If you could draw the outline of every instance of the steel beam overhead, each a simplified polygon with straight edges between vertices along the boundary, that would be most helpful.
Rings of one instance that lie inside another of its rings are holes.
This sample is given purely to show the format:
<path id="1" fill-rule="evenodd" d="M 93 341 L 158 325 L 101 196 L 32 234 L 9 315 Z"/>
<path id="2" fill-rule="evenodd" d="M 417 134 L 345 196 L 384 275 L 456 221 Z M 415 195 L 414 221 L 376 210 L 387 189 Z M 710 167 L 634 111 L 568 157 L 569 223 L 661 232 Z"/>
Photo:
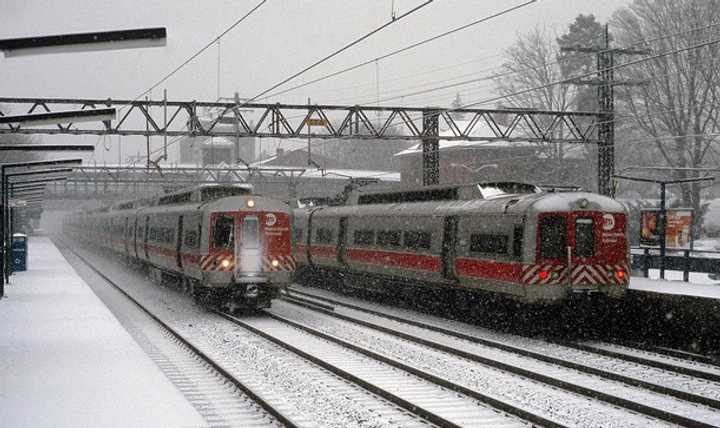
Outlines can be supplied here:
<path id="1" fill-rule="evenodd" d="M 57 111 L 49 111 L 38 113 L 33 112 L 23 115 L 0 116 L 0 124 L 19 125 L 31 125 L 54 124 L 84 122 L 92 122 L 114 120 L 116 116 L 116 108 L 94 108 L 92 109 L 69 110 Z"/>
<path id="2" fill-rule="evenodd" d="M 39 108 L 49 112 L 70 106 L 79 109 L 114 107 L 122 113 L 114 123 L 79 125 L 72 127 L 46 127 L 0 125 L 0 133 L 95 135 L 180 136 L 230 137 L 234 138 L 251 137 L 344 139 L 428 140 L 433 139 L 479 141 L 515 141 L 581 143 L 600 143 L 597 133 L 599 122 L 597 112 L 550 111 L 527 109 L 463 109 L 448 111 L 435 108 L 323 105 L 309 105 L 168 101 L 37 98 L 0 98 L 0 104 L 14 105 L 30 113 Z M 433 115 L 441 126 L 450 130 L 450 135 L 437 136 L 424 132 L 423 123 Z M 218 113 L 211 122 L 205 122 L 198 112 L 202 107 L 212 109 Z M 470 119 L 466 126 L 455 121 L 455 112 Z M 565 135 L 560 139 L 553 139 L 553 135 Z M 310 126 L 320 122 L 323 126 Z"/>
<path id="3" fill-rule="evenodd" d="M 102 50 L 165 46 L 167 33 L 164 27 L 82 33 L 19 38 L 0 40 L 0 48 L 4 53 L 6 57 L 50 53 L 57 53 Z"/>
<path id="4" fill-rule="evenodd" d="M 85 152 L 94 151 L 95 147 L 92 145 L 78 145 L 56 144 L 41 144 L 37 145 L 27 144 L 14 144 L 10 145 L 0 145 L 0 151 L 19 151 L 30 152 L 41 151 L 45 152 L 52 151 L 81 151 Z"/>

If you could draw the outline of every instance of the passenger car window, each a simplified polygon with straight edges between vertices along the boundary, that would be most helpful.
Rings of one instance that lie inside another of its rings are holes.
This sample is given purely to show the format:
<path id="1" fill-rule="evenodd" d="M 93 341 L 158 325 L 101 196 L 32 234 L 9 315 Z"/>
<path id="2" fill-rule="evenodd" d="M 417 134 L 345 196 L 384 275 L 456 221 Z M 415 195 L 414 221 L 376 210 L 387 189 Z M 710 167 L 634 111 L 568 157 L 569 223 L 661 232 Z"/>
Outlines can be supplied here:
<path id="1" fill-rule="evenodd" d="M 231 217 L 220 217 L 216 219 L 213 237 L 213 243 L 215 247 L 230 248 L 234 245 L 234 219 Z"/>

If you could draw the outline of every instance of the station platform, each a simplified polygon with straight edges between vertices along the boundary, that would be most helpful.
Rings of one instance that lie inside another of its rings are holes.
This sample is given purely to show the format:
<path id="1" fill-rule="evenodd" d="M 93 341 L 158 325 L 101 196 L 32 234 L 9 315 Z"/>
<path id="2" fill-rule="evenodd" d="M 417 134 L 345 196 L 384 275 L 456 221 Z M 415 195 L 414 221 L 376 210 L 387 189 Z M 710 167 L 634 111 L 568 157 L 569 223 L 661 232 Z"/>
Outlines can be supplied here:
<path id="1" fill-rule="evenodd" d="M 720 281 L 704 281 L 700 278 L 697 282 L 693 282 L 693 278 L 691 273 L 691 282 L 684 282 L 680 280 L 673 280 L 673 275 L 668 275 L 665 280 L 658 279 L 651 271 L 651 278 L 637 277 L 631 277 L 629 288 L 632 292 L 640 292 L 661 294 L 665 294 L 671 296 L 684 296 L 705 299 L 720 299 Z M 707 274 L 696 274 L 700 277 L 707 278 Z"/>
<path id="2" fill-rule="evenodd" d="M 86 426 L 127 427 L 155 427 L 160 426 L 191 427 L 207 425 L 204 420 L 138 345 L 110 311 L 77 274 L 47 237 L 30 237 L 28 252 L 28 271 L 15 273 L 5 288 L 5 297 L 0 302 L 0 424 L 5 427 L 75 427 Z"/>

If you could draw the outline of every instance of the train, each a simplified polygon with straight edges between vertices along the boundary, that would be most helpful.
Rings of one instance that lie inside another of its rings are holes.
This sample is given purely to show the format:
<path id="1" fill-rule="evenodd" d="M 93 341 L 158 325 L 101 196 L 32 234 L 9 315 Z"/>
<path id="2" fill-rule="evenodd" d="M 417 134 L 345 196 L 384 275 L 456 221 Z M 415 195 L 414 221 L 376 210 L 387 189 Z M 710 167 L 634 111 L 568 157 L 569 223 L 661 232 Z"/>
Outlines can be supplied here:
<path id="1" fill-rule="evenodd" d="M 298 272 L 320 283 L 346 290 L 392 291 L 419 288 L 501 298 L 505 301 L 552 307 L 580 296 L 620 299 L 625 295 L 629 282 L 630 251 L 627 227 L 628 214 L 624 205 L 611 198 L 583 191 L 548 191 L 532 184 L 516 182 L 489 182 L 447 186 L 440 185 L 402 189 L 380 189 L 370 186 L 353 189 L 342 203 L 320 205 L 310 203 L 293 209 L 293 253 L 298 264 Z"/>
<path id="2" fill-rule="evenodd" d="M 291 215 L 288 203 L 253 193 L 252 185 L 241 184 L 221 185 L 200 185 L 147 200 L 129 201 L 108 207 L 67 215 L 63 222 L 64 233 L 71 238 L 101 246 L 131 261 L 147 265 L 155 277 L 174 276 L 198 302 L 229 311 L 269 307 L 281 290 L 289 285 L 296 265 L 291 246 Z"/>

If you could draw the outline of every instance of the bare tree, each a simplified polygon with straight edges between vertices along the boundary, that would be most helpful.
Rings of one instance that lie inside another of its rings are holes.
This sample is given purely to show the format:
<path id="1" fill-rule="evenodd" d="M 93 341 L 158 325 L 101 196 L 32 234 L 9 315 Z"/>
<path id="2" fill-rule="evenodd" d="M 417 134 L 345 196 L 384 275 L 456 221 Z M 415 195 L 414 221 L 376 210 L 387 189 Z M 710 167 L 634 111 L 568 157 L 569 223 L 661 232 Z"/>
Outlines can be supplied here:
<path id="1" fill-rule="evenodd" d="M 708 41 L 720 39 L 720 28 L 715 26 L 720 20 L 720 2 L 716 0 L 635 0 L 629 7 L 621 9 L 614 14 L 612 21 L 615 37 L 620 45 L 636 45 L 643 41 L 650 41 L 645 46 L 652 49 L 654 54 L 669 54 L 654 57 L 622 70 L 623 78 L 648 80 L 646 85 L 618 88 L 620 116 L 630 116 L 636 128 L 647 143 L 653 146 L 664 165 L 681 168 L 695 168 L 719 162 L 717 138 L 714 134 L 720 130 L 718 119 L 720 103 L 720 47 L 716 44 L 686 50 Z M 696 183 L 682 186 L 683 203 L 701 213 L 700 185 Z M 688 178 L 696 175 L 693 171 L 677 170 L 674 178 Z"/>
<path id="2" fill-rule="evenodd" d="M 579 87 L 570 85 L 559 85 L 553 83 L 565 78 L 559 57 L 558 35 L 544 26 L 537 26 L 527 33 L 518 35 L 517 41 L 505 51 L 506 59 L 495 81 L 498 94 L 506 97 L 503 106 L 518 108 L 532 108 L 544 110 L 572 110 L 575 106 Z M 578 178 L 564 170 L 566 166 L 562 160 L 568 155 L 567 144 L 538 144 L 539 152 L 551 161 L 544 169 L 546 181 L 578 182 Z M 552 137 L 562 139 L 567 130 L 559 126 Z M 532 88 L 540 88 L 527 92 L 522 92 Z M 587 157 L 588 153 L 583 151 L 583 156 Z M 592 174 L 586 174 L 586 178 Z"/>

